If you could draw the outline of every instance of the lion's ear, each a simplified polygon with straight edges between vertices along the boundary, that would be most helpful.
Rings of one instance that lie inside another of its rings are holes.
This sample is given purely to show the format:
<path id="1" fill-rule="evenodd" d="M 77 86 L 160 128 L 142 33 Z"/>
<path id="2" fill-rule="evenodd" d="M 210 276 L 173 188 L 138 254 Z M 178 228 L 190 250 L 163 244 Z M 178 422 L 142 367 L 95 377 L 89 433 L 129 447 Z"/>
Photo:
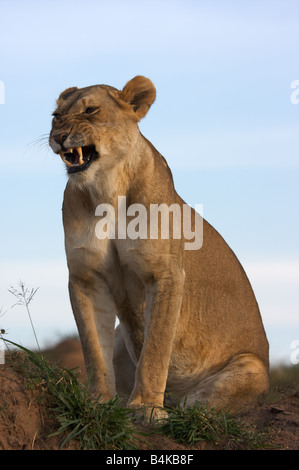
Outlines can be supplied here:
<path id="1" fill-rule="evenodd" d="M 141 76 L 137 76 L 126 84 L 120 94 L 120 98 L 133 107 L 133 111 L 137 114 L 138 120 L 144 117 L 147 113 L 150 107 L 154 101 L 156 97 L 156 90 L 152 82 L 148 78 Z"/>
<path id="2" fill-rule="evenodd" d="M 57 104 L 60 105 L 62 101 L 66 99 L 79 88 L 75 87 L 72 87 L 63 91 L 60 95 L 57 101 Z"/>
<path id="3" fill-rule="evenodd" d="M 118 96 L 113 92 L 113 97 L 117 100 L 120 105 L 125 104 L 125 107 L 130 109 L 131 113 L 133 111 L 135 119 L 138 121 L 146 115 L 150 107 L 154 101 L 156 97 L 156 90 L 152 82 L 148 78 L 141 76 L 136 76 L 125 85 L 122 91 L 117 92 Z"/>

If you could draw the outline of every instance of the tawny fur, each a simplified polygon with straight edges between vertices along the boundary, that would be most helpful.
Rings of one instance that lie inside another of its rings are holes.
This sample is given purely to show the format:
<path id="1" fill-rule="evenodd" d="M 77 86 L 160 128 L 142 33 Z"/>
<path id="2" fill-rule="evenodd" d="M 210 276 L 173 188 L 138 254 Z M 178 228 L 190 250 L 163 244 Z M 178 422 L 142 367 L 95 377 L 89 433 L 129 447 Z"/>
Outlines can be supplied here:
<path id="1" fill-rule="evenodd" d="M 185 239 L 170 239 L 120 239 L 117 232 L 115 239 L 98 240 L 95 233 L 98 218 L 95 214 L 96 208 L 100 203 L 113 204 L 117 215 L 118 196 L 126 196 L 127 205 L 138 203 L 149 209 L 151 204 L 178 204 L 182 207 L 184 202 L 176 192 L 170 170 L 165 160 L 139 130 L 137 122 L 144 117 L 155 98 L 155 87 L 149 79 L 139 76 L 133 79 L 120 91 L 104 84 L 80 89 L 75 87 L 66 90 L 59 97 L 50 135 L 50 145 L 57 154 L 62 150 L 54 138 L 58 135 L 64 135 L 63 147 L 95 145 L 99 156 L 86 171 L 69 175 L 63 201 L 63 219 L 65 234 L 65 246 L 69 271 L 69 288 L 71 303 L 81 339 L 87 371 L 91 378 L 92 389 L 106 401 L 118 394 L 128 398 L 128 405 L 135 408 L 144 407 L 147 419 L 152 412 L 154 417 L 164 416 L 163 403 L 173 404 L 187 396 L 187 403 L 204 402 L 217 409 L 240 411 L 257 404 L 268 391 L 268 345 L 257 303 L 249 281 L 237 258 L 216 230 L 203 220 L 203 244 L 199 250 L 185 250 Z M 85 110 L 87 106 L 99 108 L 93 116 L 87 116 Z M 115 318 L 120 320 L 115 332 Z"/>

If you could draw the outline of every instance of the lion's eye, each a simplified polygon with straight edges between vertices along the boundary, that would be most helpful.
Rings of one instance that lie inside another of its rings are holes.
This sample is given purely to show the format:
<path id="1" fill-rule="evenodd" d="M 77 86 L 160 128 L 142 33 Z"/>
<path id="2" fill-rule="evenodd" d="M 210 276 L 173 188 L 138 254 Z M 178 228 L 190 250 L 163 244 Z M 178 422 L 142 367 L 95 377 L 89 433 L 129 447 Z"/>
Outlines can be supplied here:
<path id="1" fill-rule="evenodd" d="M 52 115 L 54 118 L 59 119 L 61 115 L 62 114 L 58 113 L 54 112 Z"/>
<path id="2" fill-rule="evenodd" d="M 99 108 L 93 107 L 88 107 L 85 109 L 85 113 L 87 114 L 91 114 L 97 110 Z"/>

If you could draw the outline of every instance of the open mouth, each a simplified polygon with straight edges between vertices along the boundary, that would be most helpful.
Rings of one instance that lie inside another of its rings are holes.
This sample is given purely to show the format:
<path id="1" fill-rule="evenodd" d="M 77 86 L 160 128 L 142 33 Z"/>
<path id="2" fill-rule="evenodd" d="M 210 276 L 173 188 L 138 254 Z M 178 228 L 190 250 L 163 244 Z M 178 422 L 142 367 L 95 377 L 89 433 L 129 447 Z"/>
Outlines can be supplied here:
<path id="1" fill-rule="evenodd" d="M 94 160 L 98 158 L 98 154 L 94 145 L 89 145 L 91 146 L 87 146 L 70 148 L 65 151 L 61 151 L 60 155 L 63 161 L 67 166 L 68 173 L 73 173 L 83 171 L 87 169 L 91 164 Z"/>

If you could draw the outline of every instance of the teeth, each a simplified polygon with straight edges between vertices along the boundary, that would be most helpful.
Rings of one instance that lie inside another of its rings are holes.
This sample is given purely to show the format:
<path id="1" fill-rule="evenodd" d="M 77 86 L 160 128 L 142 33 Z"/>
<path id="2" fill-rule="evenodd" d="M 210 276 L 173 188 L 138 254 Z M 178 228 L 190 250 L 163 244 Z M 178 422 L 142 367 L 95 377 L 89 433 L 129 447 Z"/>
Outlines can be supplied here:
<path id="1" fill-rule="evenodd" d="M 72 165 L 70 162 L 65 159 L 63 151 L 62 153 L 61 151 L 60 155 L 63 162 L 69 167 L 73 166 Z"/>
<path id="2" fill-rule="evenodd" d="M 72 167 L 73 165 L 72 163 L 65 159 L 65 153 L 73 153 L 74 151 L 74 149 L 72 148 L 68 148 L 66 152 L 60 152 L 60 155 L 62 160 L 68 167 Z M 83 165 L 84 163 L 82 147 L 76 147 L 76 150 L 79 156 L 79 165 Z"/>
<path id="3" fill-rule="evenodd" d="M 81 166 L 84 162 L 83 157 L 82 147 L 76 147 L 76 149 L 79 155 L 79 163 Z"/>

